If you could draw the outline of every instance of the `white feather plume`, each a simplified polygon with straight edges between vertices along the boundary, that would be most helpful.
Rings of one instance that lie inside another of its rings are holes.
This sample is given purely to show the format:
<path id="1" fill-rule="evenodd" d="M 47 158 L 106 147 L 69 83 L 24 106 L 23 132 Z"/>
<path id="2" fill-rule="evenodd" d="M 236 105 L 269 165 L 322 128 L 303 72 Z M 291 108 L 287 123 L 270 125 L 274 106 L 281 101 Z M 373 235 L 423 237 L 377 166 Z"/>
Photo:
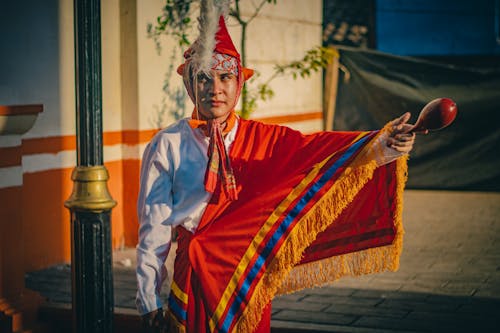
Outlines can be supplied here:
<path id="1" fill-rule="evenodd" d="M 193 64 L 197 72 L 203 72 L 208 73 L 210 69 L 210 65 L 213 51 L 215 50 L 216 43 L 215 36 L 218 30 L 219 17 L 222 15 L 226 18 L 228 13 L 231 0 L 201 0 L 200 10 L 200 14 L 198 18 L 198 24 L 199 36 L 195 42 L 196 48 L 192 58 Z"/>

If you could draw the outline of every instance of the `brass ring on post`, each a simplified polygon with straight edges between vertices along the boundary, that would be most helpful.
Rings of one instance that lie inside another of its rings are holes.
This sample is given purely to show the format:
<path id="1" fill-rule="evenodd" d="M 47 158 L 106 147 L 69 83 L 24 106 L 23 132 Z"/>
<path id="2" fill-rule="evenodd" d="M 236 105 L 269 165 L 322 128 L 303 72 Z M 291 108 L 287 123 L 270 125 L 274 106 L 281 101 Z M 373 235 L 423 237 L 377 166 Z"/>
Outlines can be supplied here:
<path id="1" fill-rule="evenodd" d="M 101 165 L 99 166 L 78 166 L 73 169 L 71 179 L 74 181 L 72 193 L 69 198 L 65 201 L 64 206 L 71 210 L 96 212 L 100 212 L 112 209 L 116 204 L 109 193 L 107 186 L 107 180 L 109 179 L 109 175 L 107 169 Z"/>

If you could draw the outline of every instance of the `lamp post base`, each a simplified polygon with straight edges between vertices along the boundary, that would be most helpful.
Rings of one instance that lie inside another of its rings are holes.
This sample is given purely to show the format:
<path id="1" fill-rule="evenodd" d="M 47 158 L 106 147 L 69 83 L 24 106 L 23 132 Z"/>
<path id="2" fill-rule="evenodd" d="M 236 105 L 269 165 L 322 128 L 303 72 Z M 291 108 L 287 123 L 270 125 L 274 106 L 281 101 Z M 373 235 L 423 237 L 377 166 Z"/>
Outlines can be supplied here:
<path id="1" fill-rule="evenodd" d="M 69 199 L 65 202 L 65 206 L 71 210 L 72 258 L 72 282 L 73 332 L 80 333 L 113 333 L 113 310 L 114 304 L 113 293 L 111 234 L 111 210 L 116 204 L 109 194 L 107 188 L 108 173 L 104 166 L 93 166 L 87 167 L 77 166 L 71 175 L 74 182 L 73 192 Z"/>

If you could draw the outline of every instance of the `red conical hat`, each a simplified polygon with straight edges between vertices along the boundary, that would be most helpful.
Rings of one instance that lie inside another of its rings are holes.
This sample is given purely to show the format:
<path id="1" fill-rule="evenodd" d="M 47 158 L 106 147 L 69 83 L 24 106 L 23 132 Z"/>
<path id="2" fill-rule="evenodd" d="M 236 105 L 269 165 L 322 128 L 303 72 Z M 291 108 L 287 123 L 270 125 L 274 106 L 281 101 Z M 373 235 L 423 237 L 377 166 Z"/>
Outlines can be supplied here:
<path id="1" fill-rule="evenodd" d="M 251 69 L 242 67 L 240 55 L 236 49 L 229 34 L 226 26 L 224 17 L 220 15 L 219 22 L 219 28 L 215 36 L 216 44 L 214 51 L 215 52 L 232 56 L 236 58 L 238 62 L 238 66 L 241 71 L 243 80 L 246 81 L 253 75 L 254 71 Z M 180 65 L 177 69 L 177 74 L 183 75 L 184 70 L 187 62 L 189 62 L 197 47 L 198 40 L 193 43 L 189 49 L 184 52 L 185 63 Z"/>

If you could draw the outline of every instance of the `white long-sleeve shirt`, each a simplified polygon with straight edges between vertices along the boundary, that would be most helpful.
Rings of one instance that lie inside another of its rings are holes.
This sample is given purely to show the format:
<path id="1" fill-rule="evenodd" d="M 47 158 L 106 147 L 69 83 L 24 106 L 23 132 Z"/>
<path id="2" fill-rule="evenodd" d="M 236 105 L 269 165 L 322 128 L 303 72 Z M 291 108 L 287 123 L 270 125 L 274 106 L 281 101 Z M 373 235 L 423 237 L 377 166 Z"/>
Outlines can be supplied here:
<path id="1" fill-rule="evenodd" d="M 210 199 L 210 193 L 206 192 L 204 186 L 204 177 L 208 159 L 207 155 L 209 139 L 200 129 L 193 130 L 190 126 L 187 119 L 183 119 L 160 132 L 152 139 L 144 152 L 141 167 L 141 182 L 138 200 L 139 232 L 139 241 L 137 247 L 137 274 L 138 288 L 136 305 L 140 313 L 144 314 L 152 311 L 162 306 L 162 302 L 159 296 L 161 286 L 166 277 L 166 272 L 164 264 L 170 249 L 172 228 L 181 224 L 188 231 L 194 232 Z M 223 140 L 228 151 L 234 140 L 238 125 L 236 124 Z"/>
<path id="2" fill-rule="evenodd" d="M 153 311 L 162 306 L 162 302 L 160 298 L 160 289 L 167 275 L 164 263 L 170 250 L 172 228 L 181 225 L 187 230 L 194 233 L 199 223 L 203 213 L 210 199 L 210 193 L 206 192 L 204 186 L 204 177 L 208 159 L 207 155 L 209 139 L 200 129 L 191 129 L 187 119 L 183 119 L 158 133 L 152 140 L 144 151 L 141 168 L 141 182 L 138 200 L 139 232 L 139 241 L 137 247 L 137 277 L 138 287 L 136 303 L 140 315 Z M 386 146 L 387 134 L 383 134 L 376 139 L 367 155 L 376 160 L 378 165 L 389 163 L 402 154 Z M 228 152 L 235 138 L 239 121 L 224 138 L 224 143 Z"/>

